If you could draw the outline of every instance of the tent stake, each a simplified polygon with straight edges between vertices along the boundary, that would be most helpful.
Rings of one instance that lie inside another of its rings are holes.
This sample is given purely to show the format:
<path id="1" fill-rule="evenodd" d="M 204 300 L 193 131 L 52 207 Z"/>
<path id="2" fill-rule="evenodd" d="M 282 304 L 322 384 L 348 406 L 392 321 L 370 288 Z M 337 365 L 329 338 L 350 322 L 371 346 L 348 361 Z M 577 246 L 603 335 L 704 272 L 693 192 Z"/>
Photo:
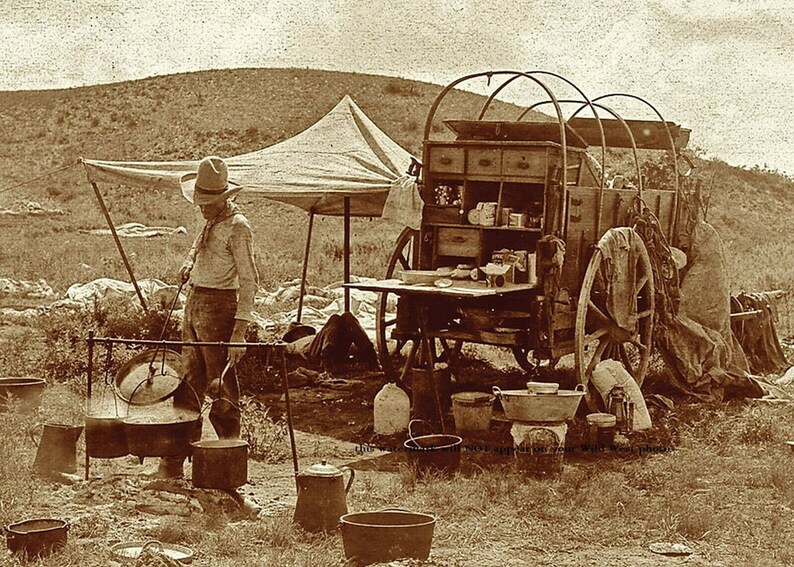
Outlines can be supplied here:
<path id="1" fill-rule="evenodd" d="M 309 221 L 307 237 L 303 262 L 301 284 L 298 307 L 297 314 L 297 323 L 301 323 L 302 317 L 302 310 L 306 288 L 307 269 L 312 233 L 314 215 L 314 211 L 309 211 Z"/>
<path id="2" fill-rule="evenodd" d="M 345 283 L 350 283 L 350 197 L 347 195 L 344 199 L 344 279 Z M 350 289 L 345 286 L 344 295 L 344 312 L 350 312 Z"/>
<path id="3" fill-rule="evenodd" d="M 131 279 L 131 282 L 137 294 L 139 301 L 145 312 L 148 312 L 148 307 L 139 286 L 132 269 L 119 238 L 114 225 L 105 204 L 97 185 L 95 182 L 90 182 L 93 188 L 100 207 L 105 218 L 126 269 Z"/>

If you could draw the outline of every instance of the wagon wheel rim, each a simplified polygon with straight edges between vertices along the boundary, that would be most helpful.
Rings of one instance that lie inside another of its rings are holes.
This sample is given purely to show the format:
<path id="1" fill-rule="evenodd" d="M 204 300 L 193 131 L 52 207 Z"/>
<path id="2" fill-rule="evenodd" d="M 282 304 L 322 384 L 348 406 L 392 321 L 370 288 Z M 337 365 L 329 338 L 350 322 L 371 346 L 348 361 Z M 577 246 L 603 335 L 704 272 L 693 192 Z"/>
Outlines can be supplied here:
<path id="1" fill-rule="evenodd" d="M 376 344 L 379 361 L 384 372 L 387 376 L 394 377 L 396 372 L 394 357 L 401 353 L 407 342 L 402 340 L 396 341 L 390 340 L 390 334 L 396 323 L 396 314 L 388 312 L 388 306 L 393 303 L 397 296 L 387 292 L 382 292 L 379 297 L 377 306 L 376 327 Z M 395 248 L 389 260 L 385 276 L 388 279 L 394 278 L 399 271 L 406 269 L 416 269 L 418 262 L 418 255 L 419 231 L 409 228 L 405 228 L 398 237 L 395 244 Z"/>
<path id="2" fill-rule="evenodd" d="M 632 313 L 637 319 L 631 330 L 620 329 L 610 315 L 606 306 L 607 292 L 599 275 L 604 257 L 600 249 L 596 249 L 588 265 L 580 292 L 576 319 L 574 352 L 577 381 L 585 386 L 585 398 L 590 411 L 602 411 L 603 405 L 591 383 L 593 369 L 601 361 L 609 358 L 620 361 L 641 388 L 648 369 L 651 352 L 654 315 L 654 282 L 651 262 L 644 244 L 640 239 L 634 280 L 636 295 Z"/>

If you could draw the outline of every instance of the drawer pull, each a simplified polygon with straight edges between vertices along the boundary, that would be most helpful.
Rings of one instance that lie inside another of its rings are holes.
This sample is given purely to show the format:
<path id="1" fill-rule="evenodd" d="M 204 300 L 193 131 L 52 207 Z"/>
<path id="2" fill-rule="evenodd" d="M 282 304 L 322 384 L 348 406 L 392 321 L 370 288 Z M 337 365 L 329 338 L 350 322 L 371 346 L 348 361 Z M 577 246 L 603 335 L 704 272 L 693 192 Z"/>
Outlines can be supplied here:
<path id="1" fill-rule="evenodd" d="M 529 163 L 528 163 L 524 161 L 518 161 L 516 165 L 518 169 L 524 170 L 529 169 L 530 166 Z"/>
<path id="2" fill-rule="evenodd" d="M 488 159 L 483 158 L 478 161 L 478 164 L 483 167 L 487 167 L 491 165 L 492 165 L 492 161 Z"/>
<path id="3" fill-rule="evenodd" d="M 452 163 L 453 162 L 452 158 L 445 156 L 443 156 L 439 158 L 439 163 L 443 164 L 444 165 L 448 165 Z"/>

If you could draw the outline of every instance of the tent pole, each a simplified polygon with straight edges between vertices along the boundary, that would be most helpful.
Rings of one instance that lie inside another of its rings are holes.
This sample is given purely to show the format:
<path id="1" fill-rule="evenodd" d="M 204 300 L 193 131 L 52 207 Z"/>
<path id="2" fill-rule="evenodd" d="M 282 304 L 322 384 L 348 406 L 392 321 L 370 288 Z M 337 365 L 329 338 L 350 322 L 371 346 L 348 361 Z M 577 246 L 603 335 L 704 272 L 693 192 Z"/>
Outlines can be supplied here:
<path id="1" fill-rule="evenodd" d="M 346 196 L 344 199 L 344 279 L 345 283 L 350 283 L 350 197 Z M 350 312 L 350 292 L 349 288 L 345 287 L 344 294 L 344 308 L 345 312 Z"/>
<path id="2" fill-rule="evenodd" d="M 314 211 L 309 211 L 309 221 L 307 237 L 303 262 L 301 284 L 298 307 L 297 314 L 297 323 L 301 323 L 302 317 L 302 310 L 306 288 L 306 283 L 308 260 L 309 256 L 312 233 L 314 215 Z"/>
<path id="3" fill-rule="evenodd" d="M 148 307 L 139 286 L 124 250 L 106 206 L 96 183 L 92 181 L 91 184 L 93 188 L 100 207 L 113 237 L 125 267 L 131 279 L 131 282 L 137 294 L 139 301 L 145 312 L 148 312 Z"/>

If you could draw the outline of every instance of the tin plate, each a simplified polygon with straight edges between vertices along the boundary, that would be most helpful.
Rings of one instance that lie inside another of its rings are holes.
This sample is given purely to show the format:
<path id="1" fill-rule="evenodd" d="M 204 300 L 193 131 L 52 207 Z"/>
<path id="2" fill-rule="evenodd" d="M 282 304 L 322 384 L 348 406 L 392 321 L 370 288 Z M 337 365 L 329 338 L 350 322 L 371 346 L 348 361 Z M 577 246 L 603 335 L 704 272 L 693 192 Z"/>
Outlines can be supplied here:
<path id="1" fill-rule="evenodd" d="M 192 561 L 194 554 L 193 550 L 187 547 L 170 543 L 164 543 L 154 540 L 129 541 L 116 544 L 111 547 L 111 552 L 116 558 L 123 559 L 138 559 L 145 550 L 162 555 L 181 563 L 189 563 Z"/>

